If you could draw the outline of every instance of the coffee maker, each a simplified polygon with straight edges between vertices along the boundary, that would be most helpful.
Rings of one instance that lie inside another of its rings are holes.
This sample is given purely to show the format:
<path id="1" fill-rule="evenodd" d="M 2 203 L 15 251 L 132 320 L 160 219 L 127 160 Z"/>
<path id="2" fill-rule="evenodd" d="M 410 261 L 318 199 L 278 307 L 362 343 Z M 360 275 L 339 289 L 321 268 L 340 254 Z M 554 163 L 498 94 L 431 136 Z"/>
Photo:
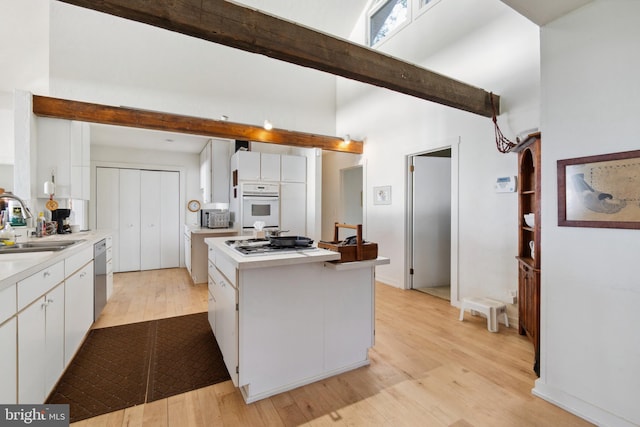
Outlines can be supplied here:
<path id="1" fill-rule="evenodd" d="M 57 221 L 57 233 L 60 234 L 70 233 L 70 226 L 67 224 L 65 224 L 65 220 L 70 216 L 71 210 L 69 209 L 59 209 L 51 211 L 51 217 L 52 221 Z"/>

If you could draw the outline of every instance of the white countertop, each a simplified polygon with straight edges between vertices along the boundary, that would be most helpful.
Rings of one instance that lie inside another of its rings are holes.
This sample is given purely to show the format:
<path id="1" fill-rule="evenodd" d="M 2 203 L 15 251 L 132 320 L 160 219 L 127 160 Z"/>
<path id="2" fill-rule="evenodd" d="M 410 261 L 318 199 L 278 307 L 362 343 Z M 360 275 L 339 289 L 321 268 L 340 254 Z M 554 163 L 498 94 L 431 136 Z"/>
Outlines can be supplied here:
<path id="1" fill-rule="evenodd" d="M 95 230 L 91 231 L 67 234 L 53 235 L 40 238 L 30 238 L 25 241 L 33 241 L 44 242 L 48 240 L 82 240 L 82 242 L 59 251 L 47 252 L 39 252 L 8 254 L 0 254 L 0 291 L 23 279 L 68 257 L 87 248 L 102 239 L 113 234 L 111 230 Z"/>
<path id="2" fill-rule="evenodd" d="M 308 263 L 325 262 L 328 267 L 341 270 L 346 269 L 372 267 L 376 265 L 389 264 L 389 258 L 377 257 L 379 259 L 346 263 L 332 263 L 328 261 L 336 261 L 340 260 L 340 253 L 319 248 L 312 250 L 285 252 L 277 254 L 259 255 L 243 255 L 225 244 L 225 240 L 236 240 L 226 237 L 215 237 L 211 238 L 205 238 L 205 243 L 213 246 L 220 252 L 227 256 L 235 265 L 238 270 L 291 265 Z M 246 236 L 237 238 L 243 240 Z"/>
<path id="3" fill-rule="evenodd" d="M 194 234 L 225 234 L 230 235 L 230 233 L 239 234 L 238 230 L 233 228 L 212 228 L 202 227 L 198 225 L 193 225 L 185 224 L 185 231 Z"/>

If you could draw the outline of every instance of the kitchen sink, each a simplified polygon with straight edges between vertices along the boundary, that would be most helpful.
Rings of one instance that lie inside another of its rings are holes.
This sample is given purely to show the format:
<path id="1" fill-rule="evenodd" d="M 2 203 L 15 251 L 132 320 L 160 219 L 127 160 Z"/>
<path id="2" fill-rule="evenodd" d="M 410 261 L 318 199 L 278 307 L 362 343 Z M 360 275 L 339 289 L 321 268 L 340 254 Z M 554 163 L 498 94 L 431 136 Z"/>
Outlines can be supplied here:
<path id="1" fill-rule="evenodd" d="M 16 243 L 12 245 L 8 245 L 0 246 L 0 256 L 3 254 L 22 253 L 35 252 L 46 252 L 59 251 L 85 240 L 48 240 L 46 241 L 33 241 Z"/>

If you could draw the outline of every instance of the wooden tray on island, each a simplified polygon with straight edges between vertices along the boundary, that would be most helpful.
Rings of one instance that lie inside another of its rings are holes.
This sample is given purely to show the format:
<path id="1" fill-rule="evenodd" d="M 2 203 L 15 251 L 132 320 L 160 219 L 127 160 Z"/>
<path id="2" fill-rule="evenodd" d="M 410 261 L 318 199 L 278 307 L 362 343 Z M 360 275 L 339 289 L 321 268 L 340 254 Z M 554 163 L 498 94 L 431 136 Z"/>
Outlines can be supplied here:
<path id="1" fill-rule="evenodd" d="M 376 259 L 378 255 L 378 247 L 376 243 L 368 242 L 364 242 L 362 238 L 362 224 L 355 225 L 341 224 L 336 222 L 335 225 L 334 236 L 334 240 L 330 242 L 322 241 L 318 241 L 318 247 L 321 248 L 341 253 L 341 259 L 334 262 L 349 262 Z M 339 228 L 347 228 L 356 230 L 356 245 L 346 245 L 342 242 L 338 240 Z"/>

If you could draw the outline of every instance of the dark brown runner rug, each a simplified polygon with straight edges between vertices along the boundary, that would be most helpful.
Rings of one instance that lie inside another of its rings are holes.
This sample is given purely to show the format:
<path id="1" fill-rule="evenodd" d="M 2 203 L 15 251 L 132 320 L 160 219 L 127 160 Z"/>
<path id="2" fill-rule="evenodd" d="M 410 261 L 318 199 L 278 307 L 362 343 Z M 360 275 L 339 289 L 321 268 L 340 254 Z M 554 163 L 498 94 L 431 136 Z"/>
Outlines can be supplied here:
<path id="1" fill-rule="evenodd" d="M 220 351 L 212 332 L 206 312 L 151 321 L 91 330 L 83 344 L 49 397 L 47 404 L 70 404 L 70 421 L 73 422 L 197 389 L 230 379 Z"/>

